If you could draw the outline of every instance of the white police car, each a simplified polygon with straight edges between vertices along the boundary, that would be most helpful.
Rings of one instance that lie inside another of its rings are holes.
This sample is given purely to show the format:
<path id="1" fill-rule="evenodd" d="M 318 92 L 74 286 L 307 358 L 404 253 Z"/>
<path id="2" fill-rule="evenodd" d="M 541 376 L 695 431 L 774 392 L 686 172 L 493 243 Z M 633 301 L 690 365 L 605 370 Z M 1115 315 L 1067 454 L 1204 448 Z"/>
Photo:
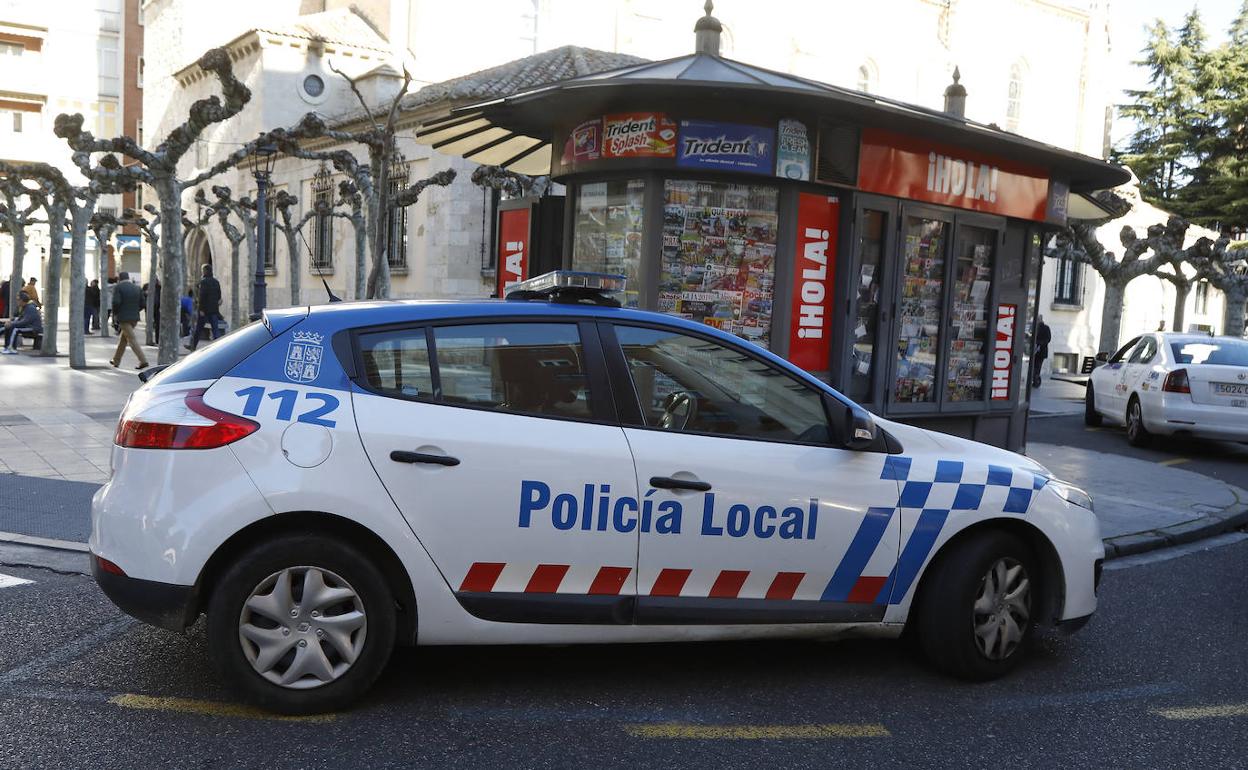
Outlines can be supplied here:
<path id="1" fill-rule="evenodd" d="M 1089 498 L 1022 456 L 957 438 L 880 420 L 781 358 L 726 333 L 669 316 L 607 306 L 600 294 L 565 289 L 595 277 L 554 273 L 516 293 L 530 301 L 350 303 L 273 312 L 158 374 L 132 396 L 117 429 L 112 478 L 94 497 L 91 548 L 95 579 L 118 607 L 149 623 L 180 631 L 205 612 L 210 647 L 225 678 L 254 701 L 273 710 L 297 713 L 339 708 L 363 693 L 380 674 L 394 645 L 673 641 L 774 636 L 898 635 L 909 625 L 939 668 L 972 680 L 999 676 L 1017 664 L 1036 626 L 1080 627 L 1093 612 L 1103 548 Z"/>

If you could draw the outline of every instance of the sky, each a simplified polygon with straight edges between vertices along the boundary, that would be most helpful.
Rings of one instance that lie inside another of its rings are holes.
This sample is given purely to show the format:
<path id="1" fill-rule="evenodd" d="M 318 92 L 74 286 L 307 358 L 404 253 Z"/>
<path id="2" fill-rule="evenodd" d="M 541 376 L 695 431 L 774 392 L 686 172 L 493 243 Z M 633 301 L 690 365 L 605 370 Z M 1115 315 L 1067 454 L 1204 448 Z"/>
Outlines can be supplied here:
<path id="1" fill-rule="evenodd" d="M 1225 40 L 1225 31 L 1244 0 L 1110 0 L 1110 32 L 1116 82 L 1124 89 L 1141 89 L 1147 87 L 1147 73 L 1144 68 L 1134 65 L 1147 41 L 1147 30 L 1156 18 L 1162 18 L 1171 29 L 1180 27 L 1186 12 L 1195 5 L 1199 10 L 1212 48 Z M 1131 123 L 1118 117 L 1113 128 L 1112 137 L 1116 145 L 1131 129 Z M 1117 104 L 1124 100 L 1120 92 L 1112 96 Z"/>

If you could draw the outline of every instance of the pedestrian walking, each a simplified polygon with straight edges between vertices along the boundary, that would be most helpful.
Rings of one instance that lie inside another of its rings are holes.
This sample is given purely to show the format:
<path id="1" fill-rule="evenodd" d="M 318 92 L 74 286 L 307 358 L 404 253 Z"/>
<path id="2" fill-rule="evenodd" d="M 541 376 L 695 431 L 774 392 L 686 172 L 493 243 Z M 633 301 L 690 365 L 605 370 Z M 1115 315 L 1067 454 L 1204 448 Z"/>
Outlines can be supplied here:
<path id="1" fill-rule="evenodd" d="M 1049 346 L 1052 336 L 1050 328 L 1046 325 L 1042 316 L 1038 316 L 1035 340 L 1035 349 L 1032 368 L 1032 388 L 1039 388 L 1041 384 L 1041 369 L 1049 354 Z"/>
<path id="2" fill-rule="evenodd" d="M 36 288 L 37 278 L 32 276 L 22 290 L 26 292 L 30 300 L 38 309 L 43 306 Z"/>
<path id="3" fill-rule="evenodd" d="M 37 307 L 23 289 L 19 294 L 19 302 L 22 308 L 15 317 L 4 325 L 2 332 L 4 346 L 0 353 L 12 355 L 17 353 L 21 338 L 25 334 L 36 336 L 42 333 L 43 329 L 41 316 Z"/>
<path id="4" fill-rule="evenodd" d="M 100 327 L 100 309 L 101 293 L 98 279 L 93 279 L 85 290 L 84 299 L 84 333 L 89 333 L 93 330 L 98 331 Z"/>
<path id="5" fill-rule="evenodd" d="M 128 344 L 140 362 L 136 368 L 142 370 L 148 366 L 148 362 L 134 332 L 134 326 L 139 320 L 142 303 L 140 288 L 129 280 L 129 273 L 122 271 L 118 277 L 118 281 L 113 291 L 112 304 L 113 316 L 119 327 L 119 337 L 114 356 L 109 362 L 114 368 L 119 366 Z"/>
<path id="6" fill-rule="evenodd" d="M 181 337 L 189 337 L 191 321 L 194 314 L 194 300 L 192 290 L 188 289 L 185 295 L 180 300 L 180 325 Z"/>
<path id="7" fill-rule="evenodd" d="M 200 331 L 206 322 L 211 326 L 211 338 L 214 340 L 221 336 L 222 332 L 219 324 L 223 325 L 224 320 L 219 311 L 220 307 L 221 291 L 219 282 L 213 277 L 211 265 L 205 264 L 202 268 L 202 277 L 197 289 L 198 305 L 198 314 L 191 335 L 189 349 L 195 350 L 199 341 Z"/>

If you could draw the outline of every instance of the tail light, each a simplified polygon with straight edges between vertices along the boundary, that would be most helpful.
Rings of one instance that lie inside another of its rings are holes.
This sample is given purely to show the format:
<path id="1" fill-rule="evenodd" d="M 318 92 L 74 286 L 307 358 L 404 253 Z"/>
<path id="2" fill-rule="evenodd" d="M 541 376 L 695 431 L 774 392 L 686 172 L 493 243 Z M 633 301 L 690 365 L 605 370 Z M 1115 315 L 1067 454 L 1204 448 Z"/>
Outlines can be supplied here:
<path id="1" fill-rule="evenodd" d="M 188 390 L 168 391 L 156 394 L 136 393 L 122 414 L 114 439 L 115 444 L 122 447 L 153 449 L 209 449 L 224 446 L 251 434 L 259 428 L 259 424 L 249 419 L 213 408 L 203 402 L 204 388 Z"/>
<path id="2" fill-rule="evenodd" d="M 123 577 L 127 576 L 123 569 L 111 561 L 97 555 L 95 556 L 96 564 L 101 572 L 117 575 Z"/>
<path id="3" fill-rule="evenodd" d="M 1166 392 L 1191 394 L 1189 377 L 1186 369 L 1178 369 L 1169 373 L 1166 377 L 1163 384 L 1162 390 Z"/>

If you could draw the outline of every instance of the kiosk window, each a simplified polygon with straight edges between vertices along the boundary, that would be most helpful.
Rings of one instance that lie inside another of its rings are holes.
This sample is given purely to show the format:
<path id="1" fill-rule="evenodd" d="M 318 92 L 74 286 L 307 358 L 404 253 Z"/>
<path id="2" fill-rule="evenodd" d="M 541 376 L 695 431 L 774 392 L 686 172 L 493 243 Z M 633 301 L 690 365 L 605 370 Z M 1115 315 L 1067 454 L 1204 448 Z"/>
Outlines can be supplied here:
<path id="1" fill-rule="evenodd" d="M 881 211 L 865 210 L 863 214 L 862 232 L 859 243 L 859 259 L 858 274 L 853 279 L 856 298 L 853 332 L 851 369 L 847 396 L 858 402 L 870 402 L 873 398 L 873 383 L 876 356 L 875 343 L 878 327 L 880 302 L 882 257 L 885 246 L 885 224 L 887 215 Z"/>
<path id="2" fill-rule="evenodd" d="M 936 380 L 943 301 L 945 265 L 945 247 L 948 225 L 944 221 L 908 216 L 905 224 L 902 257 L 902 285 L 897 317 L 898 331 L 897 366 L 893 400 L 898 403 L 932 403 L 936 401 Z"/>
<path id="3" fill-rule="evenodd" d="M 828 443 L 827 419 L 819 392 L 761 361 L 713 341 L 669 331 L 623 326 L 615 328 L 633 379 L 646 426 L 669 430 L 795 442 Z"/>
<path id="4" fill-rule="evenodd" d="M 953 290 L 949 332 L 949 347 L 946 386 L 946 399 L 951 402 L 981 401 L 984 397 L 984 382 L 988 321 L 988 305 L 990 297 L 997 231 L 964 226 L 959 229 L 953 276 Z"/>
<path id="5" fill-rule="evenodd" d="M 778 191 L 777 187 L 668 179 L 664 183 L 664 215 L 661 272 L 658 294 L 658 310 L 698 321 L 738 335 L 765 347 L 769 346 L 774 290 L 774 267 L 778 221 Z"/>
<path id="6" fill-rule="evenodd" d="M 627 279 L 626 290 L 621 300 L 625 305 L 634 307 L 638 305 L 641 282 L 640 265 L 641 259 L 643 204 L 645 181 L 637 179 L 581 184 L 578 189 L 576 200 L 572 261 L 574 269 L 593 272 L 601 272 L 625 275 Z"/>

